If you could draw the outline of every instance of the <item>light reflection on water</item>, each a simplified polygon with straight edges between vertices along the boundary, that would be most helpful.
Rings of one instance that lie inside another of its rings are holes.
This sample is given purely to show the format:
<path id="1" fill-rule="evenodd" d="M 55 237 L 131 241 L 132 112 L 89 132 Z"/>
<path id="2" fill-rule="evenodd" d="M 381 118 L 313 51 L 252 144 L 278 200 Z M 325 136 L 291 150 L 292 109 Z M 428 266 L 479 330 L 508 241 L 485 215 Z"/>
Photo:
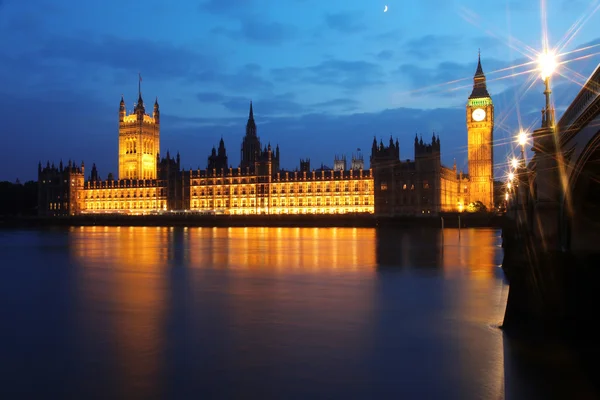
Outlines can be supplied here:
<path id="1" fill-rule="evenodd" d="M 10 377 L 1 389 L 28 395 L 48 394 L 129 398 L 233 397 L 442 398 L 502 398 L 508 393 L 531 393 L 531 382 L 511 385 L 507 379 L 503 333 L 494 327 L 502 321 L 508 290 L 499 265 L 502 260 L 499 230 L 400 230 L 345 228 L 220 228 L 88 227 L 53 231 L 1 232 L 0 249 L 7 255 L 0 300 L 10 307 L 0 315 L 3 321 L 16 321 L 15 330 L 3 332 L 5 361 L 1 376 Z"/>

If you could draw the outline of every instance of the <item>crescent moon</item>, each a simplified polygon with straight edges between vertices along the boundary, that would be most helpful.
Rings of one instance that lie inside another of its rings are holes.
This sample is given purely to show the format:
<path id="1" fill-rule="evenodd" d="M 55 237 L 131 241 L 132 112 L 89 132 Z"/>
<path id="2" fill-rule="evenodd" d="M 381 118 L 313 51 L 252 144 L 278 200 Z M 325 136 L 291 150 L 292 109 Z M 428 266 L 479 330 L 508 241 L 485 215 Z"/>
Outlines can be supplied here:
<path id="1" fill-rule="evenodd" d="M 384 7 L 384 10 L 382 11 L 387 12 L 388 11 L 388 7 L 386 4 Z"/>

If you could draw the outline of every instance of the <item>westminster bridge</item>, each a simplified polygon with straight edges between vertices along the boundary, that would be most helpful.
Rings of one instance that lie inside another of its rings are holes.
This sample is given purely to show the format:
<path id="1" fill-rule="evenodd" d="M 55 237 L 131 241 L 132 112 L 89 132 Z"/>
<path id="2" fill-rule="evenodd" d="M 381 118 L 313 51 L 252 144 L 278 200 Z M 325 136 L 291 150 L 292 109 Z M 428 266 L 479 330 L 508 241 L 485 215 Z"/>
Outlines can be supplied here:
<path id="1" fill-rule="evenodd" d="M 511 287 L 504 323 L 506 330 L 527 326 L 537 329 L 558 331 L 581 340 L 597 341 L 591 328 L 600 307 L 600 64 L 558 121 L 554 121 L 554 109 L 551 102 L 549 78 L 544 79 L 546 104 L 543 110 L 541 127 L 532 133 L 534 158 L 526 165 L 524 157 L 515 169 L 512 190 L 507 196 L 509 203 L 506 224 L 503 231 L 505 255 L 503 266 Z"/>

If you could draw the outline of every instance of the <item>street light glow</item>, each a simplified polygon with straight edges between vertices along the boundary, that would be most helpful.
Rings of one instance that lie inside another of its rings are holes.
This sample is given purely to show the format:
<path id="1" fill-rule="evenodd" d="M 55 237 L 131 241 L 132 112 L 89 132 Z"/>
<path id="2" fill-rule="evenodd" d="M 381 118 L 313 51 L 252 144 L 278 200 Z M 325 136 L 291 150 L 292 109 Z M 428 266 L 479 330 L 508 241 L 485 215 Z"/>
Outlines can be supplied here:
<path id="1" fill-rule="evenodd" d="M 513 169 L 517 169 L 518 167 L 519 162 L 517 158 L 513 157 L 512 161 L 511 159 L 511 164 L 513 168 Z"/>
<path id="2" fill-rule="evenodd" d="M 509 191 L 512 187 L 512 186 L 511 182 L 508 182 L 507 184 L 507 188 Z"/>
<path id="3" fill-rule="evenodd" d="M 513 172 L 511 172 L 508 174 L 508 178 L 509 182 L 512 182 L 513 181 L 515 176 Z"/>
<path id="4" fill-rule="evenodd" d="M 546 81 L 545 80 L 550 77 L 555 70 L 557 66 L 556 57 L 553 51 L 546 50 L 538 56 L 538 62 L 542 80 Z"/>
<path id="5" fill-rule="evenodd" d="M 524 131 L 520 131 L 518 135 L 518 142 L 520 146 L 522 146 L 526 145 L 527 141 L 527 135 Z"/>

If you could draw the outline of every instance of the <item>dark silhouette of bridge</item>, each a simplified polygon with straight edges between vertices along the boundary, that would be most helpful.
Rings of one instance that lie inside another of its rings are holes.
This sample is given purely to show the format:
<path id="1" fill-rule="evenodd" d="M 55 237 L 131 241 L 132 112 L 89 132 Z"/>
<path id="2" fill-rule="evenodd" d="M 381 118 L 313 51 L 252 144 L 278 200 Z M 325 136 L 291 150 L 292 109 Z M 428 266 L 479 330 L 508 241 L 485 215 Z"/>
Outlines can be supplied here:
<path id="1" fill-rule="evenodd" d="M 554 117 L 549 80 L 545 80 L 546 105 L 542 112 L 542 126 L 533 132 L 533 158 L 526 167 L 523 162 L 515 171 L 514 192 L 510 199 L 503 233 L 505 254 L 503 267 L 511 285 L 504 323 L 506 330 L 528 326 L 543 329 L 547 332 L 550 327 L 572 336 L 589 333 L 600 306 L 600 244 L 600 64 L 592 74 L 557 123 Z"/>

